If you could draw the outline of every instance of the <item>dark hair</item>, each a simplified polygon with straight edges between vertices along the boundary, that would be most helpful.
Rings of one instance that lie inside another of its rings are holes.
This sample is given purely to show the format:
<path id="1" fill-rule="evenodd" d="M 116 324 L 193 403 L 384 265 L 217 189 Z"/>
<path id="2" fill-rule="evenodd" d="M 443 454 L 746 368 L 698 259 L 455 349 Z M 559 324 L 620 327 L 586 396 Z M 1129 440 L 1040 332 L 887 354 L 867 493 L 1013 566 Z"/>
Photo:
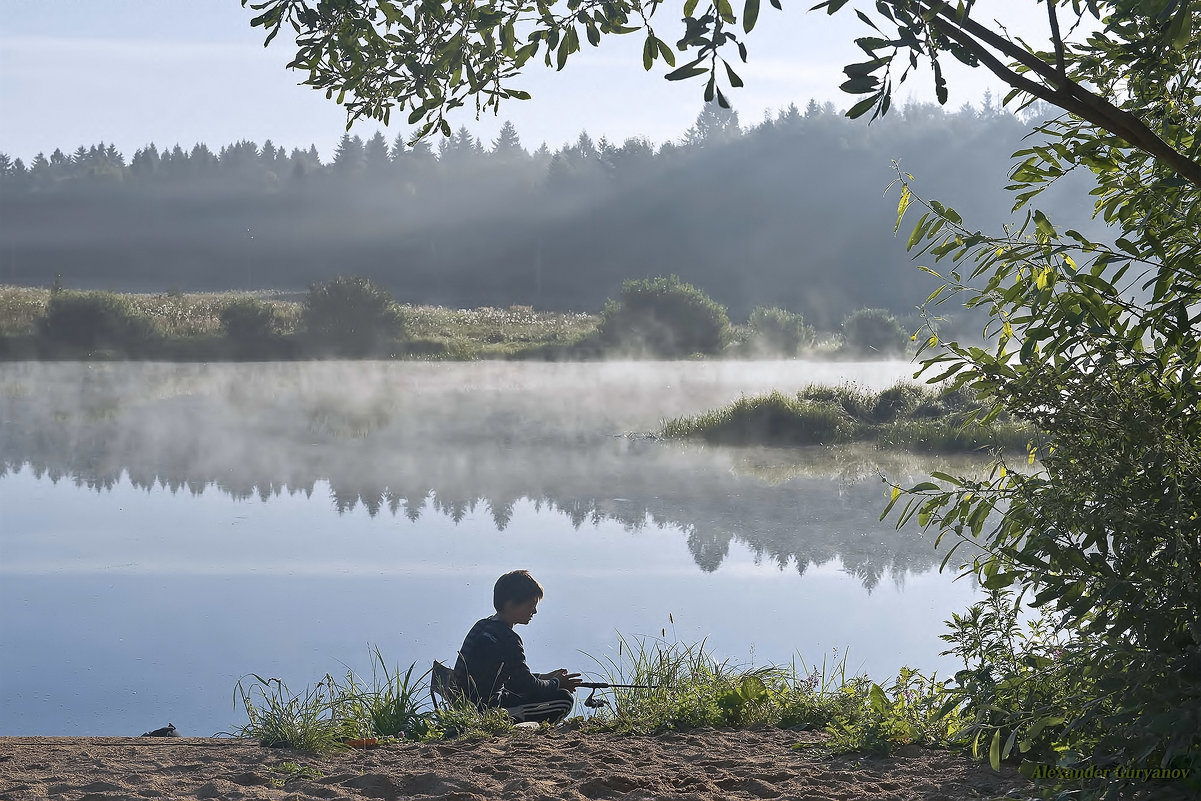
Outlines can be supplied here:
<path id="1" fill-rule="evenodd" d="M 494 606 L 497 612 L 503 611 L 506 602 L 521 603 L 525 602 L 532 598 L 542 598 L 544 594 L 543 588 L 532 576 L 528 570 L 516 570 L 502 575 L 497 581 L 494 587 Z"/>

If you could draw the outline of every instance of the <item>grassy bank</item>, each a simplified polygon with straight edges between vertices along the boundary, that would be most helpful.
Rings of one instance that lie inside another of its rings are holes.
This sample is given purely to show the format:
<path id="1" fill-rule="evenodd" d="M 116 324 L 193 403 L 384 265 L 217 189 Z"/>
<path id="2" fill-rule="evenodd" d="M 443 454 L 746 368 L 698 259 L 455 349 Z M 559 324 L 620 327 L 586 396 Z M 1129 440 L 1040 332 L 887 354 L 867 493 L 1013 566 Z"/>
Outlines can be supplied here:
<path id="1" fill-rule="evenodd" d="M 606 314 L 536 310 L 528 306 L 463 309 L 389 302 L 397 320 L 396 331 L 361 351 L 339 347 L 339 335 L 351 335 L 371 317 L 364 308 L 344 308 L 330 329 L 315 334 L 305 326 L 306 292 L 124 293 L 37 288 L 0 285 L 0 360 L 49 359 L 72 360 L 256 361 L 336 357 L 443 360 L 516 359 L 574 361 L 613 358 L 687 358 L 756 359 L 795 358 L 842 360 L 880 358 L 881 350 L 851 348 L 840 332 L 817 335 L 792 314 L 791 325 L 805 329 L 791 337 L 777 330 L 783 323 L 769 315 L 753 315 L 747 324 L 723 323 L 718 349 L 693 353 L 688 349 L 657 347 L 644 330 L 647 321 L 606 322 Z M 674 321 L 652 328 L 668 340 L 687 332 L 688 321 Z"/>
<path id="2" fill-rule="evenodd" d="M 941 684 L 905 668 L 893 682 L 881 686 L 865 676 L 846 676 L 845 659 L 832 667 L 809 668 L 800 662 L 785 666 L 748 666 L 715 659 L 701 644 L 686 644 L 653 638 L 620 638 L 619 660 L 598 661 L 602 682 L 649 685 L 649 689 L 624 689 L 596 692 L 608 702 L 575 724 L 587 730 L 638 735 L 716 726 L 746 728 L 765 726 L 796 730 L 823 730 L 829 734 L 824 746 L 836 753 L 859 751 L 882 753 L 907 744 L 947 746 L 960 722 L 955 713 L 938 714 L 947 697 Z M 461 700 L 436 710 L 430 703 L 428 675 L 418 676 L 414 667 L 389 669 L 377 649 L 370 681 L 349 673 L 341 680 L 328 675 L 301 693 L 294 693 L 280 680 L 251 674 L 239 684 L 235 694 L 248 719 L 235 733 L 269 746 L 291 747 L 314 752 L 346 747 L 348 742 L 359 738 L 403 739 L 423 741 L 490 736 L 513 728 L 503 710 L 480 710 Z"/>
<path id="3" fill-rule="evenodd" d="M 52 339 L 42 328 L 53 290 L 0 285 L 0 358 L 15 359 L 46 358 L 200 360 L 227 360 L 307 358 L 310 348 L 303 338 L 302 321 L 304 293 L 259 292 L 253 293 L 71 293 L 106 303 L 116 316 L 136 323 L 127 334 L 96 346 Z M 406 335 L 387 356 L 424 359 L 535 358 L 569 352 L 596 330 L 597 318 L 590 314 L 540 311 L 527 307 L 465 309 L 399 304 Z M 237 341 L 222 327 L 222 311 L 249 298 L 268 311 L 274 325 L 271 335 L 250 343 Z"/>
<path id="4" fill-rule="evenodd" d="M 986 425 L 975 424 L 973 417 L 981 408 L 969 390 L 932 389 L 914 384 L 902 383 L 878 393 L 850 386 L 810 386 L 791 396 L 779 392 L 742 398 L 724 407 L 693 416 L 670 419 L 663 423 L 661 434 L 669 438 L 697 438 L 714 444 L 788 446 L 874 442 L 878 447 L 918 452 L 947 453 L 995 449 L 1025 452 L 1029 443 L 1040 441 L 1038 432 L 1028 425 L 1003 416 Z"/>

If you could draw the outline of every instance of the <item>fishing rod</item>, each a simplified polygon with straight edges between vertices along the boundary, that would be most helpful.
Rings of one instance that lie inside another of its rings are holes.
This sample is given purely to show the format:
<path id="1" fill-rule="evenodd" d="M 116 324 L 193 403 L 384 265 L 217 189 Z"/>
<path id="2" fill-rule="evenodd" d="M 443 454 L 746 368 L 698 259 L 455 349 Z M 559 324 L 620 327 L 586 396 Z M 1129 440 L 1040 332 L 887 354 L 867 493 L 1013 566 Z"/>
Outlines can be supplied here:
<path id="1" fill-rule="evenodd" d="M 623 688 L 630 688 L 653 689 L 657 687 L 654 685 L 628 684 L 619 684 L 604 682 L 579 682 L 578 687 L 594 689 Z"/>

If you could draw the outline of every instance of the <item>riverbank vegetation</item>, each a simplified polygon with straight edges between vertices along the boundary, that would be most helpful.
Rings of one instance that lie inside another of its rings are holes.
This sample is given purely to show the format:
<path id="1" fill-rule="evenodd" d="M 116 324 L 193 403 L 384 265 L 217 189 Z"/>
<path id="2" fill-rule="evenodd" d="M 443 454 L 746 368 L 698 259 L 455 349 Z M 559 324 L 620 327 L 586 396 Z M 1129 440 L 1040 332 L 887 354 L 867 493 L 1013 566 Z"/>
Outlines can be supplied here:
<path id="1" fill-rule="evenodd" d="M 700 439 L 714 444 L 784 446 L 844 444 L 854 442 L 873 442 L 877 447 L 929 453 L 982 452 L 1036 453 L 1043 440 L 1036 428 L 1001 413 L 982 423 L 984 409 L 973 393 L 963 388 L 930 388 L 910 383 L 901 383 L 877 393 L 852 386 L 810 386 L 791 396 L 780 392 L 740 398 L 725 407 L 697 415 L 665 420 L 660 433 L 667 438 Z"/>
<path id="2" fill-rule="evenodd" d="M 0 359 L 124 359 L 194 361 L 281 360 L 317 358 L 593 360 L 607 358 L 768 358 L 867 359 L 901 355 L 910 343 L 898 320 L 886 311 L 863 309 L 852 313 L 838 330 L 818 333 L 797 313 L 775 307 L 756 307 L 743 325 L 730 322 L 725 308 L 698 289 L 673 275 L 626 281 L 598 314 L 536 310 L 530 307 L 459 309 L 398 303 L 388 290 L 362 276 L 343 276 L 311 286 L 307 293 L 123 293 L 70 290 L 57 284 L 49 289 L 0 285 Z"/>
<path id="3" fill-rule="evenodd" d="M 948 698 L 942 683 L 905 667 L 893 681 L 880 685 L 865 676 L 847 675 L 845 655 L 833 665 L 809 666 L 798 660 L 789 665 L 750 666 L 716 658 L 702 643 L 684 643 L 664 638 L 619 638 L 619 657 L 597 661 L 602 682 L 647 685 L 636 689 L 598 690 L 596 712 L 575 718 L 575 724 L 587 730 L 642 735 L 717 726 L 738 728 L 769 727 L 827 732 L 825 747 L 834 753 L 857 751 L 883 753 L 904 745 L 951 746 L 962 720 L 955 712 L 943 708 Z M 363 738 L 427 740 L 486 737 L 510 730 L 514 722 L 501 710 L 480 710 L 462 698 L 446 699 L 435 707 L 429 694 L 429 675 L 417 676 L 415 667 L 390 669 L 376 648 L 370 682 L 348 670 L 343 680 L 329 674 L 300 693 L 293 692 L 283 680 L 249 674 L 235 688 L 235 701 L 248 718 L 233 733 L 267 745 L 315 752 L 340 748 Z"/>

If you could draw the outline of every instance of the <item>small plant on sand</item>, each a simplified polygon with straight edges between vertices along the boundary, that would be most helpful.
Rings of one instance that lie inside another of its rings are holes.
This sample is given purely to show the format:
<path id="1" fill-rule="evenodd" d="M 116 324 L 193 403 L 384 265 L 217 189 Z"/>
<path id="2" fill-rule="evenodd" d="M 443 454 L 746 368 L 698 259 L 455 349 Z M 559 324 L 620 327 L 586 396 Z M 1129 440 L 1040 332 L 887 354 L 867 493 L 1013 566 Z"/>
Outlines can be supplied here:
<path id="1" fill-rule="evenodd" d="M 253 672 L 239 681 L 235 689 L 235 705 L 244 708 L 248 722 L 234 730 L 234 735 L 254 739 L 264 746 L 292 748 L 308 752 L 319 752 L 345 747 L 349 740 L 370 737 L 388 739 L 431 740 L 493 736 L 511 730 L 514 723 L 503 709 L 480 709 L 461 698 L 436 710 L 429 702 L 429 672 L 415 676 L 415 663 L 402 672 L 399 666 L 389 669 L 379 649 L 372 646 L 372 674 L 369 682 L 348 669 L 343 682 L 329 674 L 302 693 L 294 695 L 280 678 L 265 679 Z"/>
<path id="2" fill-rule="evenodd" d="M 428 672 L 414 679 L 415 665 L 410 665 L 402 675 L 398 665 L 390 671 L 378 648 L 373 648 L 372 679 L 369 687 L 349 670 L 345 685 L 339 685 L 336 702 L 339 716 L 345 720 L 359 723 L 359 736 L 400 737 L 411 739 L 426 739 L 432 730 L 426 698 Z"/>
<path id="3" fill-rule="evenodd" d="M 899 745 L 944 745 L 951 741 L 963 724 L 958 715 L 949 708 L 950 697 L 943 684 L 908 667 L 903 667 L 894 683 L 886 688 L 861 677 L 845 685 L 840 691 L 845 695 L 846 712 L 837 716 L 825 727 L 831 736 L 826 745 L 835 752 L 864 751 L 884 753 Z"/>
<path id="4" fill-rule="evenodd" d="M 426 739 L 474 739 L 490 737 L 512 731 L 514 726 L 514 720 L 504 710 L 495 708 L 481 709 L 464 697 L 458 696 L 445 703 L 429 715 L 429 731 Z"/>
<path id="5" fill-rule="evenodd" d="M 293 694 L 280 678 L 266 679 L 252 672 L 239 681 L 235 689 L 235 705 L 240 701 L 249 721 L 235 731 L 235 735 L 257 740 L 262 746 L 291 748 L 307 752 L 320 752 L 340 747 L 347 738 L 356 735 L 356 726 L 339 717 L 337 699 L 339 692 L 335 681 L 330 674 L 300 694 Z M 247 685 L 242 683 L 251 678 L 255 681 Z"/>
<path id="6" fill-rule="evenodd" d="M 276 765 L 271 766 L 267 769 L 276 775 L 270 779 L 272 785 L 277 788 L 284 788 L 288 782 L 305 779 L 319 779 L 324 777 L 325 773 L 311 766 L 301 764 L 294 761 L 284 761 Z"/>

